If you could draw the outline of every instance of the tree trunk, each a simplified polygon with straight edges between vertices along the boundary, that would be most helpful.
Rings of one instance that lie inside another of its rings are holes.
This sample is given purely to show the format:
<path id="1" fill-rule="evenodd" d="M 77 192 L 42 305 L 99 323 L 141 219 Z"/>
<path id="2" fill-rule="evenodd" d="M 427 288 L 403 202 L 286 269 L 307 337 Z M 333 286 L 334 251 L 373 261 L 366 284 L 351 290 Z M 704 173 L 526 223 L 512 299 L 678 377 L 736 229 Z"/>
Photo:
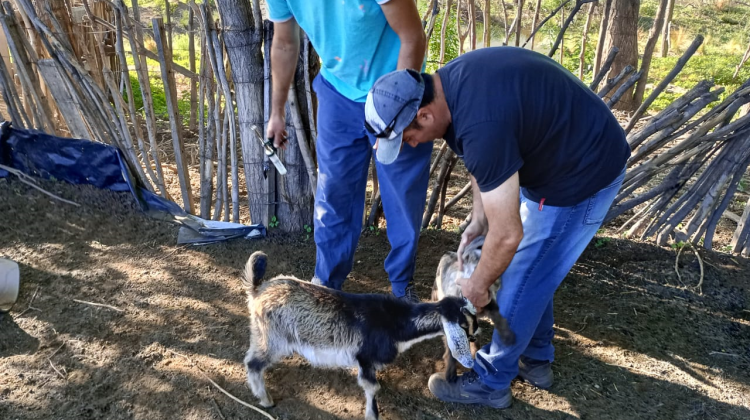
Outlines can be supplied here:
<path id="1" fill-rule="evenodd" d="M 304 77 L 307 72 L 313 77 L 317 74 L 317 64 L 319 60 L 315 57 L 307 62 L 315 67 L 306 72 L 304 68 L 305 64 L 304 56 L 305 52 L 304 43 L 300 45 L 295 76 L 289 91 L 286 106 L 286 130 L 288 134 L 287 145 L 283 152 L 283 159 L 288 172 L 285 176 L 277 176 L 278 202 L 277 212 L 280 230 L 287 232 L 299 232 L 304 230 L 305 226 L 311 226 L 313 218 L 313 203 L 315 188 L 317 184 L 315 163 L 312 159 L 314 145 L 307 140 L 311 138 L 310 124 L 315 122 L 309 122 Z"/>
<path id="2" fill-rule="evenodd" d="M 671 23 L 673 15 L 675 0 L 669 0 L 666 16 L 663 22 L 662 33 L 662 41 L 660 53 L 662 58 L 665 58 L 667 55 L 670 47 L 670 43 Z"/>
<path id="3" fill-rule="evenodd" d="M 637 25 L 640 2 L 640 0 L 612 0 L 610 15 L 608 21 L 608 29 L 604 47 L 607 51 L 612 46 L 616 46 L 620 49 L 613 63 L 608 77 L 615 77 L 627 64 L 637 68 L 638 60 Z M 622 100 L 617 102 L 616 109 L 627 111 L 632 111 L 638 106 L 633 100 L 632 93 L 632 89 L 625 92 Z"/>
<path id="4" fill-rule="evenodd" d="M 476 30 L 476 9 L 475 0 L 469 0 L 468 14 L 469 13 L 469 32 L 471 51 L 476 50 L 477 41 Z"/>
<path id="5" fill-rule="evenodd" d="M 490 32 L 491 24 L 491 4 L 490 0 L 484 0 L 483 21 L 483 47 L 490 47 L 491 41 L 491 30 Z"/>
<path id="6" fill-rule="evenodd" d="M 733 81 L 736 78 L 745 62 L 750 58 L 750 42 L 741 60 L 736 67 L 732 77 Z"/>
<path id="7" fill-rule="evenodd" d="M 503 25 L 505 37 L 504 38 L 503 45 L 507 45 L 508 43 L 509 38 L 510 34 L 510 29 L 508 25 L 508 17 L 507 8 L 504 0 L 500 0 L 501 5 L 503 12 Z M 536 0 L 540 3 L 542 1 L 540 0 Z"/>
<path id="8" fill-rule="evenodd" d="M 263 36 L 262 31 L 254 20 L 250 0 L 216 0 L 223 26 L 223 37 L 226 51 L 233 71 L 231 75 L 234 83 L 238 113 L 241 117 L 239 123 L 242 154 L 251 222 L 260 224 L 264 219 L 264 212 L 268 209 L 264 203 L 263 162 L 264 154 L 261 143 L 256 139 L 251 126 L 256 125 L 263 128 L 263 58 L 261 52 Z"/>
<path id="9" fill-rule="evenodd" d="M 541 0 L 537 0 L 531 26 L 532 31 L 534 31 L 535 30 L 537 26 L 537 22 L 539 18 L 539 13 L 541 5 Z M 530 49 L 534 51 L 534 45 L 535 41 L 533 33 L 531 36 L 530 34 L 531 40 L 531 44 Z"/>
<path id="10" fill-rule="evenodd" d="M 517 3 L 517 12 L 516 10 L 517 15 L 515 23 L 515 27 L 516 31 L 514 45 L 519 47 L 520 43 L 520 39 L 522 24 L 522 16 L 524 4 L 524 0 L 518 0 Z"/>
<path id="11" fill-rule="evenodd" d="M 452 0 L 447 0 L 441 28 L 440 49 L 439 63 L 438 64 L 440 68 L 445 64 L 445 56 L 446 34 L 447 27 L 449 24 L 449 20 L 451 9 L 452 4 Z"/>
<path id="12" fill-rule="evenodd" d="M 611 9 L 612 0 L 606 0 L 602 12 L 602 17 L 600 25 L 599 35 L 597 43 L 597 48 L 595 56 L 593 73 L 594 75 L 598 74 L 601 67 L 603 57 L 601 55 L 605 52 L 604 47 L 608 26 L 609 17 Z"/>
<path id="13" fill-rule="evenodd" d="M 597 3 L 589 3 L 589 10 L 587 16 L 582 34 L 581 44 L 581 48 L 579 56 L 579 79 L 583 80 L 584 71 L 585 63 L 585 55 L 587 44 L 588 33 L 590 28 L 591 20 L 596 4 Z"/>
<path id="14" fill-rule="evenodd" d="M 670 0 L 661 0 L 656 16 L 649 34 L 649 37 L 646 43 L 641 61 L 640 71 L 642 72 L 642 76 L 636 87 L 633 100 L 635 104 L 639 105 L 642 103 L 646 85 L 648 80 L 648 75 L 653 54 L 662 24 L 663 22 L 666 9 Z"/>

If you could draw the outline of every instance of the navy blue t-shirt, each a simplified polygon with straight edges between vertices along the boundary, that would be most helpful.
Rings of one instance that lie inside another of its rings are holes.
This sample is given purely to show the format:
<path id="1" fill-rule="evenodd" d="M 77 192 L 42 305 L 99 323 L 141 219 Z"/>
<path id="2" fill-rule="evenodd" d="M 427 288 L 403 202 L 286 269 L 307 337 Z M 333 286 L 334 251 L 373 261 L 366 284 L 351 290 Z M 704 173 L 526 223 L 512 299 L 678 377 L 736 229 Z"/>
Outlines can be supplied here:
<path id="1" fill-rule="evenodd" d="M 572 206 L 584 200 L 611 183 L 621 173 L 630 154 L 623 129 L 602 100 L 569 71 L 547 56 L 529 50 L 513 47 L 482 48 L 462 55 L 438 70 L 453 121 L 444 137 L 450 147 L 463 159 L 468 170 L 475 177 L 482 192 L 492 191 L 516 172 L 527 199 L 555 206 Z"/>

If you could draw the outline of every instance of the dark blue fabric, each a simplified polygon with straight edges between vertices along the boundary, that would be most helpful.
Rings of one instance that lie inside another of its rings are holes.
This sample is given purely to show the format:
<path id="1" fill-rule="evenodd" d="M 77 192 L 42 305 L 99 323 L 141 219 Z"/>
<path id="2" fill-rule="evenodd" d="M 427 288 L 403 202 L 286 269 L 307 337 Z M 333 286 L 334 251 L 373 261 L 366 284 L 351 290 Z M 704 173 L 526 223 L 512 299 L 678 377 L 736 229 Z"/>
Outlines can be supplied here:
<path id="1" fill-rule="evenodd" d="M 444 137 L 451 148 L 463 157 L 468 170 L 474 175 L 482 191 L 490 191 L 501 184 L 518 170 L 520 183 L 528 197 L 537 202 L 544 198 L 546 204 L 557 206 L 572 206 L 582 201 L 613 181 L 617 177 L 630 154 L 623 130 L 604 102 L 569 71 L 547 56 L 529 50 L 513 47 L 494 47 L 473 51 L 456 58 L 438 71 L 452 117 L 452 123 Z"/>
<path id="2" fill-rule="evenodd" d="M 502 315 L 507 319 L 510 330 L 515 334 L 516 339 L 513 344 L 505 344 L 497 331 L 494 331 L 492 341 L 477 352 L 474 368 L 484 384 L 494 389 L 507 389 L 518 373 L 519 356 L 541 361 L 554 361 L 553 335 L 553 299 L 554 293 L 596 233 L 622 184 L 625 172 L 624 165 L 619 168 L 619 175 L 609 184 L 586 199 L 573 206 L 566 207 L 542 206 L 522 196 L 520 202 L 520 212 L 524 236 L 510 264 L 501 277 L 502 285 L 496 297 Z"/>
<path id="3" fill-rule="evenodd" d="M 119 149 L 87 140 L 63 139 L 39 131 L 17 129 L 4 125 L 2 131 L 2 141 L 0 141 L 0 161 L 27 174 L 47 179 L 52 178 L 74 184 L 89 184 L 99 188 L 121 192 L 133 190 L 129 184 L 126 167 L 124 169 Z"/>
<path id="4" fill-rule="evenodd" d="M 218 226 L 216 222 L 210 222 L 189 214 L 178 205 L 151 192 L 139 184 L 132 175 L 120 150 L 112 146 L 87 140 L 61 138 L 38 131 L 12 128 L 8 122 L 3 122 L 0 126 L 0 163 L 18 170 L 29 175 L 76 184 L 89 184 L 98 188 L 121 192 L 130 191 L 142 210 L 152 217 L 178 224 L 195 232 L 195 235 L 185 235 L 187 243 L 208 243 L 247 235 L 252 232 L 256 236 L 265 236 L 266 230 L 263 225 L 250 225 L 230 224 Z M 8 176 L 7 171 L 0 170 L 0 177 Z"/>

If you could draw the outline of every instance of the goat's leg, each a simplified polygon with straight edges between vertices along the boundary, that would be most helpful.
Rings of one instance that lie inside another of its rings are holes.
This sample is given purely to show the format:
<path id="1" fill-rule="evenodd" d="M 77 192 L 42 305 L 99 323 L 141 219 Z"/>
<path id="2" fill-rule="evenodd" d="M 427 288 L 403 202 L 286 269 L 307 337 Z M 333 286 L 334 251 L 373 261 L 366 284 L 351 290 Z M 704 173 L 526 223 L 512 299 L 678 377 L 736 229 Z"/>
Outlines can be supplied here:
<path id="1" fill-rule="evenodd" d="M 359 365 L 358 380 L 358 384 L 364 389 L 366 398 L 365 417 L 366 420 L 377 420 L 379 417 L 377 402 L 375 397 L 377 392 L 381 388 L 376 378 L 376 371 L 372 364 L 360 361 Z"/>
<path id="2" fill-rule="evenodd" d="M 443 337 L 444 344 L 445 350 L 444 358 L 445 366 L 445 379 L 450 383 L 454 383 L 457 379 L 457 361 L 453 356 L 448 345 L 445 337 Z"/>
<path id="3" fill-rule="evenodd" d="M 274 406 L 274 402 L 267 392 L 265 387 L 264 374 L 265 369 L 270 366 L 272 360 L 265 352 L 258 350 L 256 346 L 251 346 L 246 355 L 244 360 L 247 370 L 247 382 L 252 392 L 259 400 L 261 405 L 266 408 Z"/>
<path id="4" fill-rule="evenodd" d="M 479 348 L 479 346 L 476 341 L 474 341 L 469 343 L 470 347 L 470 351 L 472 356 L 472 358 L 476 357 L 476 354 Z"/>

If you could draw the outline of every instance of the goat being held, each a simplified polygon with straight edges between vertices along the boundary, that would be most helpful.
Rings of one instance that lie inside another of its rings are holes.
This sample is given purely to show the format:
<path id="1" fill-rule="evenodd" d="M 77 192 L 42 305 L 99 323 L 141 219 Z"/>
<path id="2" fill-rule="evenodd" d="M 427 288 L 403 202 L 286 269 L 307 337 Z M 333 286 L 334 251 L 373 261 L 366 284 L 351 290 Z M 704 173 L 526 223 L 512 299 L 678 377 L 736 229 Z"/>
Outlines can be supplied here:
<path id="1" fill-rule="evenodd" d="M 246 264 L 243 282 L 247 292 L 250 323 L 250 347 L 244 360 L 247 370 L 247 381 L 253 393 L 264 407 L 274 406 L 274 402 L 265 389 L 263 374 L 268 367 L 284 357 L 297 353 L 304 357 L 314 366 L 358 368 L 358 383 L 364 389 L 366 398 L 365 417 L 369 420 L 378 419 L 378 410 L 375 395 L 379 388 L 375 372 L 396 359 L 397 355 L 417 342 L 444 334 L 449 336 L 447 342 L 454 355 L 464 366 L 471 367 L 473 362 L 467 341 L 473 338 L 477 325 L 476 315 L 462 298 L 448 297 L 438 302 L 414 304 L 405 302 L 388 295 L 372 294 L 350 294 L 320 286 L 289 276 L 278 276 L 265 282 L 261 282 L 266 270 L 267 256 L 259 251 L 252 254 Z"/>
<path id="2" fill-rule="evenodd" d="M 474 239 L 463 251 L 463 271 L 459 270 L 458 254 L 454 252 L 448 252 L 444 254 L 439 263 L 432 292 L 432 299 L 437 300 L 449 297 L 462 297 L 461 288 L 457 281 L 462 278 L 470 278 L 477 266 L 481 255 L 481 251 L 485 237 L 481 236 Z M 507 320 L 502 316 L 496 299 L 497 293 L 501 286 L 501 281 L 499 277 L 489 290 L 491 299 L 490 303 L 484 307 L 480 315 L 491 320 L 504 343 L 511 344 L 515 342 L 515 334 L 510 330 Z M 453 382 L 457 379 L 456 368 L 456 360 L 449 350 L 448 343 L 446 343 L 446 350 L 444 358 L 446 364 L 445 375 L 447 381 Z M 472 339 L 471 346 L 471 354 L 475 354 L 477 350 L 477 343 Z M 474 336 L 480 334 L 478 328 Z"/>

